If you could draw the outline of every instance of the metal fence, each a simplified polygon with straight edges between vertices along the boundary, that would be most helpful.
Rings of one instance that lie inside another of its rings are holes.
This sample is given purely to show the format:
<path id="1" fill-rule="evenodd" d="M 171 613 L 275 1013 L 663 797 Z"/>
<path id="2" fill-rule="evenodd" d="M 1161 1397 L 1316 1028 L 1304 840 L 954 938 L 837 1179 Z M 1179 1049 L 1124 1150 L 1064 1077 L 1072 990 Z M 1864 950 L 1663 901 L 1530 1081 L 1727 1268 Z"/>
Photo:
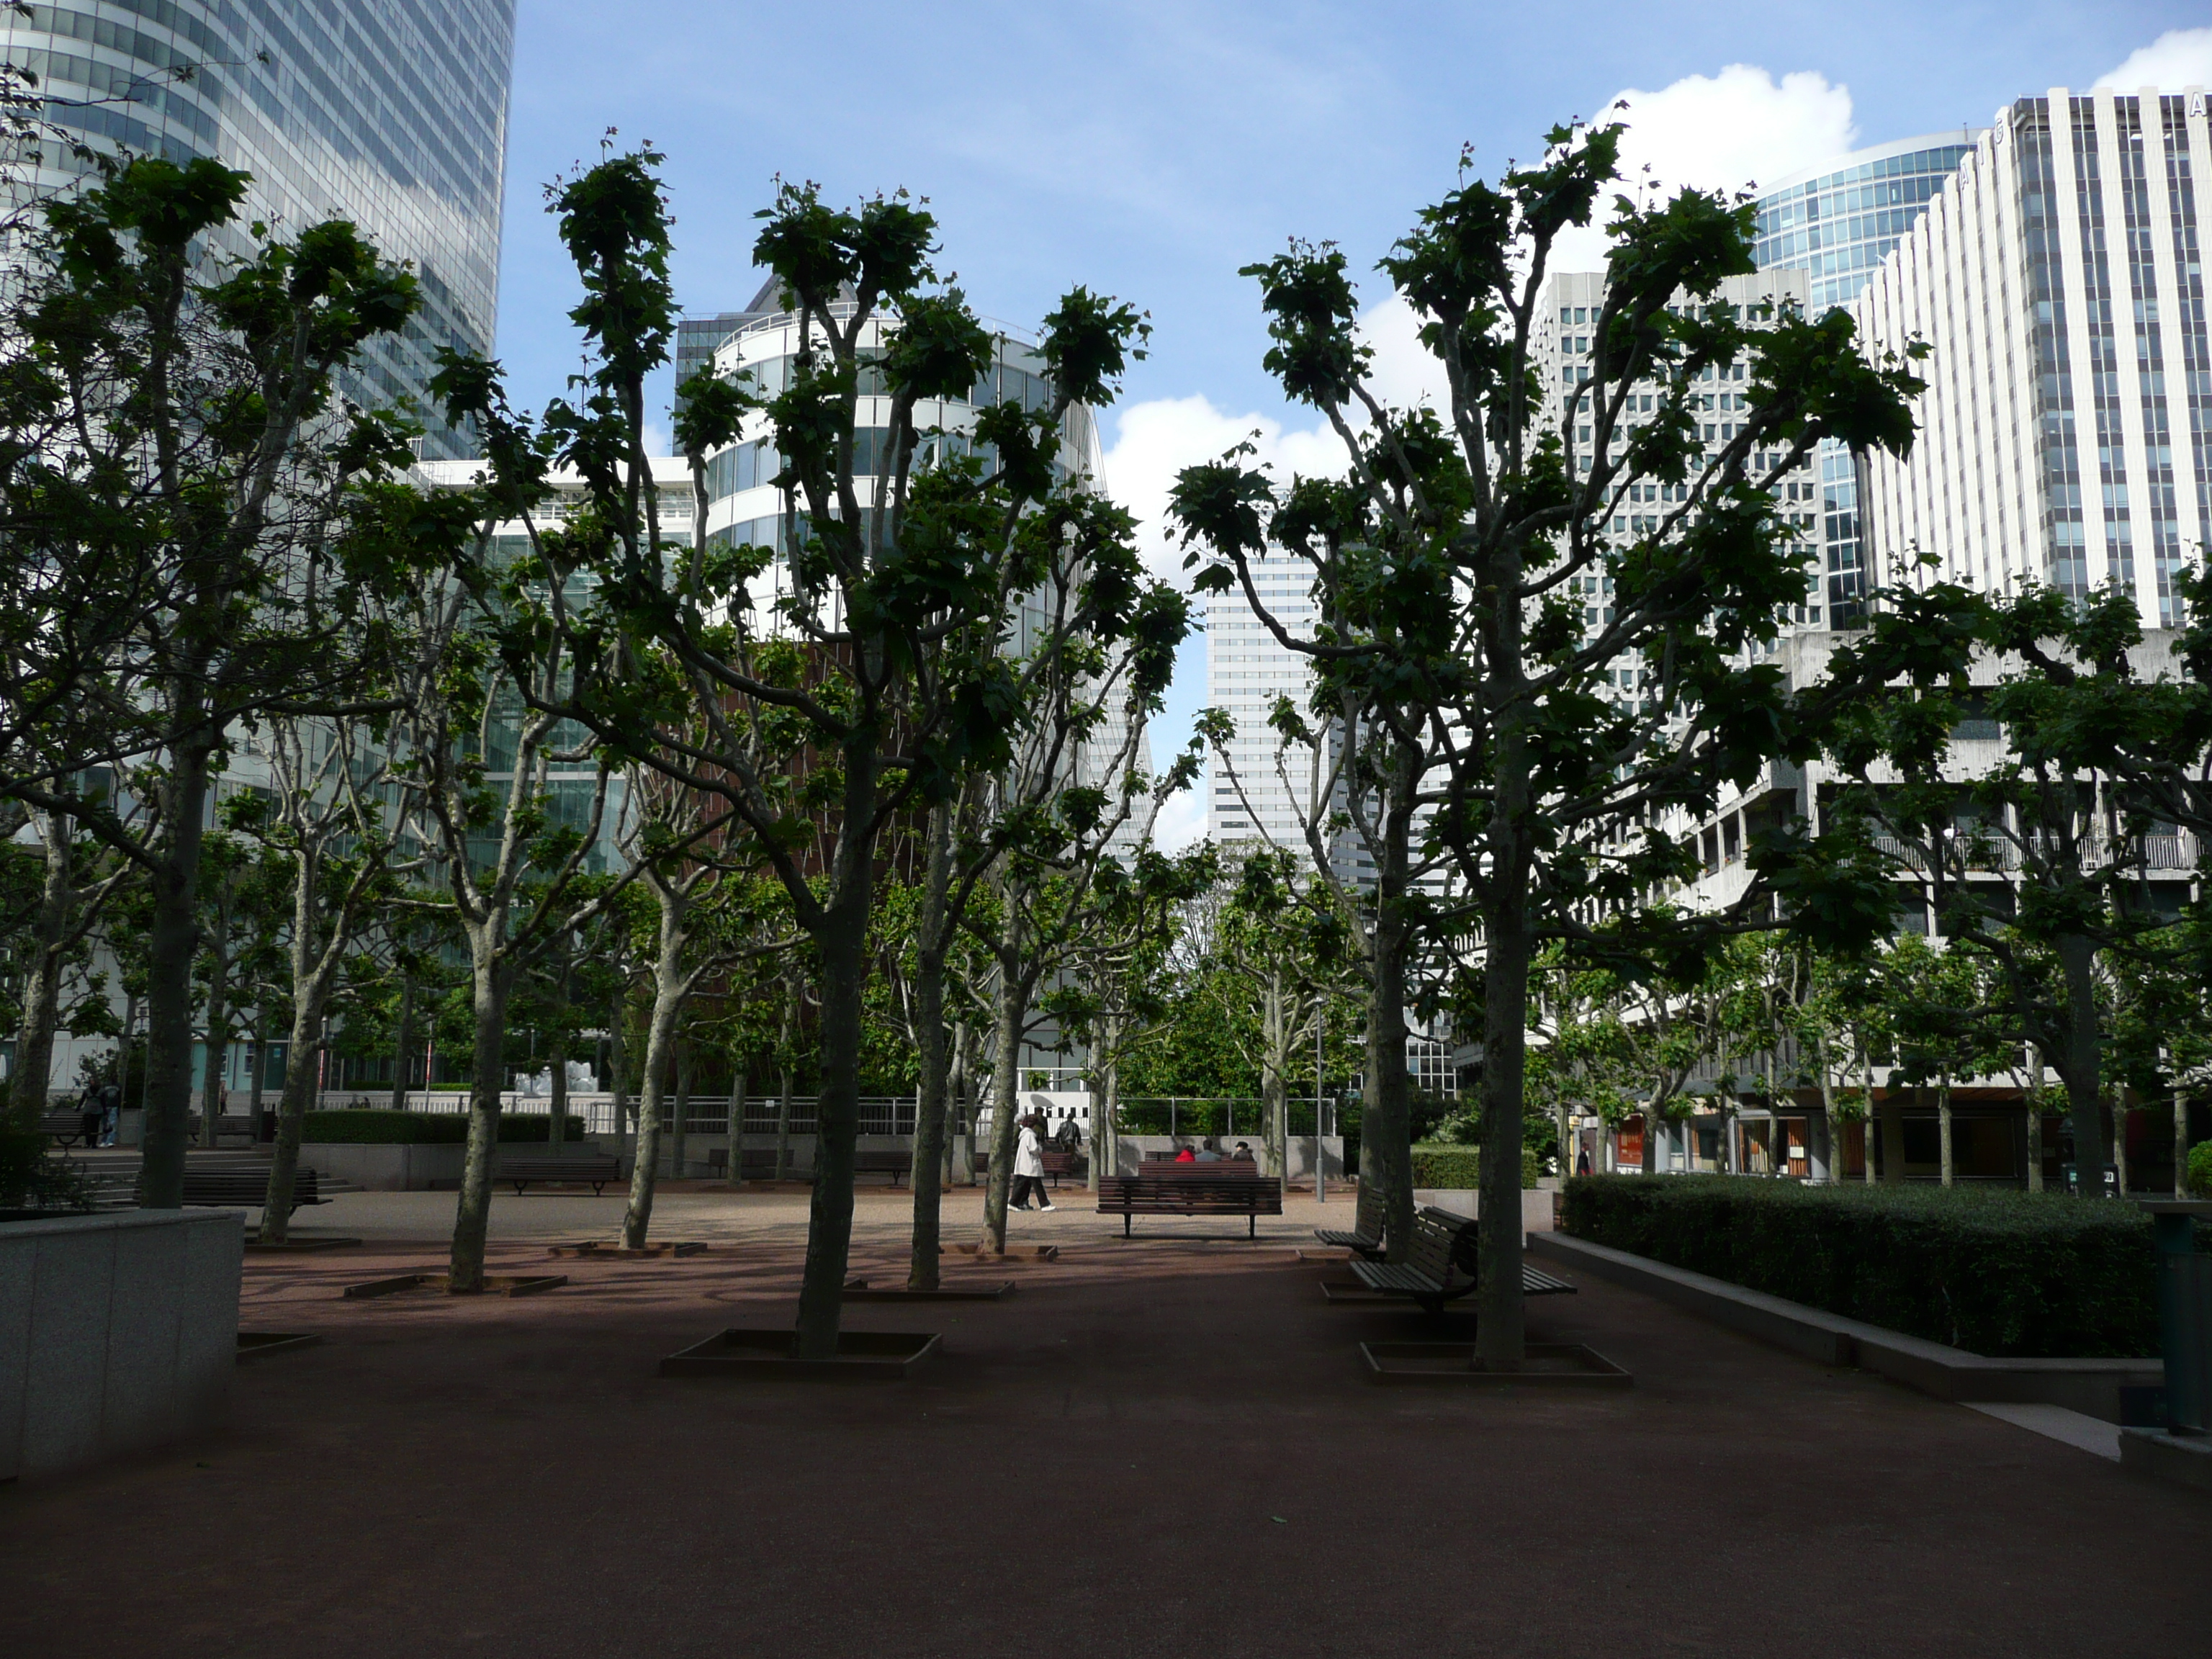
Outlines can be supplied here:
<path id="1" fill-rule="evenodd" d="M 917 1103 L 914 1097 L 864 1097 L 860 1103 L 860 1133 L 877 1135 L 909 1135 L 915 1133 Z M 684 1121 L 686 1133 L 726 1135 L 730 1112 L 727 1096 L 693 1096 L 685 1102 Z M 612 1095 L 571 1093 L 568 1100 L 568 1113 L 583 1120 L 586 1133 L 617 1133 Z M 471 1097 L 465 1091 L 410 1091 L 404 1099 L 407 1110 L 439 1114 L 466 1113 Z M 778 1099 L 753 1097 L 745 1101 L 744 1132 L 749 1134 L 775 1134 L 778 1128 Z M 815 1097 L 794 1095 L 790 1104 L 789 1131 L 810 1135 L 817 1131 Z M 502 1112 L 520 1115 L 548 1115 L 551 1103 L 546 1096 L 502 1095 Z M 349 1094 L 342 1098 L 333 1091 L 319 1103 L 327 1109 L 355 1105 L 389 1106 L 391 1095 Z M 674 1100 L 663 1100 L 663 1128 L 673 1127 Z M 637 1110 L 634 1095 L 627 1102 L 631 1115 Z"/>

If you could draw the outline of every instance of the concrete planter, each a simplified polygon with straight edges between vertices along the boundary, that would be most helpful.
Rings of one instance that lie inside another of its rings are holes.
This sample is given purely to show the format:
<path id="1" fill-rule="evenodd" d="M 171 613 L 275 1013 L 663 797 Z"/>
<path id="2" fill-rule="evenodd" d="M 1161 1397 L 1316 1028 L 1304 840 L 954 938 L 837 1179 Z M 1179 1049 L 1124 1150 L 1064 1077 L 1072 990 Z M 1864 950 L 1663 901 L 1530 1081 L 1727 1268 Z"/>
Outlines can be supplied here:
<path id="1" fill-rule="evenodd" d="M 1553 1230 L 1554 1194 L 1545 1188 L 1526 1188 L 1521 1194 L 1522 1224 L 1524 1233 L 1548 1232 Z M 1475 1189 L 1415 1189 L 1415 1206 L 1431 1206 L 1455 1214 L 1474 1218 L 1479 1215 L 1479 1192 Z"/>
<path id="2" fill-rule="evenodd" d="M 94 1215 L 0 1224 L 0 1479 L 60 1472 L 211 1430 L 223 1419 L 236 1363 L 242 1231 L 240 1212 L 193 1210 Z"/>

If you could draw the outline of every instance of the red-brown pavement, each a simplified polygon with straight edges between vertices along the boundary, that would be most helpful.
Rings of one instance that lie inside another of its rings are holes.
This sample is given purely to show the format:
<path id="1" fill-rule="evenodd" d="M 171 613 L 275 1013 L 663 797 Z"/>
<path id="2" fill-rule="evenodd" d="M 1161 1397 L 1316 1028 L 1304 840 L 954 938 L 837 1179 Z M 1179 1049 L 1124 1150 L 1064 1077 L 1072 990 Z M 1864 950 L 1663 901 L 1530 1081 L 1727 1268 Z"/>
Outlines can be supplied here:
<path id="1" fill-rule="evenodd" d="M 231 1429 L 218 1439 L 67 1479 L 0 1490 L 0 1656 L 985 1656 L 1827 1655 L 2177 1656 L 2206 1652 L 2212 1623 L 2212 1500 L 2136 1478 L 2094 1456 L 1866 1376 L 1808 1364 L 1601 1282 L 1534 1306 L 1538 1336 L 1588 1342 L 1636 1373 L 1632 1392 L 1600 1396 L 1376 1389 L 1364 1380 L 1356 1343 L 1431 1331 L 1420 1316 L 1333 1309 L 1289 1246 L 1321 1214 L 1304 1201 L 1260 1245 L 1184 1242 L 1196 1224 L 1164 1222 L 1128 1244 L 1074 1194 L 1054 1218 L 1018 1218 L 1021 1237 L 1060 1243 L 1061 1260 L 1000 1267 L 948 1257 L 946 1279 L 1018 1278 L 1000 1304 L 851 1304 L 854 1328 L 941 1330 L 944 1351 L 908 1382 L 861 1387 L 659 1379 L 656 1360 L 728 1323 L 788 1324 L 803 1243 L 804 1197 L 712 1199 L 671 1203 L 665 1235 L 719 1240 L 712 1254 L 678 1261 L 552 1261 L 511 1205 L 495 1270 L 568 1273 L 568 1286 L 535 1298 L 341 1300 L 342 1285 L 440 1261 L 435 1238 L 247 1265 L 246 1328 L 319 1332 L 325 1345 L 240 1367 Z M 862 1203 L 855 1270 L 897 1283 L 905 1199 L 884 1194 Z M 953 1194 L 951 1237 L 973 1236 L 972 1194 Z"/>

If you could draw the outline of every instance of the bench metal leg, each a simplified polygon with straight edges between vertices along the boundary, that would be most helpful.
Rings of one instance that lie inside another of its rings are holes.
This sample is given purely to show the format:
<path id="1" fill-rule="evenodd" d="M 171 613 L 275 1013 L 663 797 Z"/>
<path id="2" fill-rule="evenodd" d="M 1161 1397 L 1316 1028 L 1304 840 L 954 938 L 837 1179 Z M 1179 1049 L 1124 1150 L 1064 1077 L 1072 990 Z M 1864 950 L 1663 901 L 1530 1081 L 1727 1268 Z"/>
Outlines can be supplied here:
<path id="1" fill-rule="evenodd" d="M 1256 1212 L 1248 1216 L 1248 1237 L 1256 1240 Z"/>
<path id="2" fill-rule="evenodd" d="M 1125 1213 L 1124 1220 L 1125 1229 L 1125 1238 L 1131 1237 L 1131 1227 L 1133 1215 Z"/>

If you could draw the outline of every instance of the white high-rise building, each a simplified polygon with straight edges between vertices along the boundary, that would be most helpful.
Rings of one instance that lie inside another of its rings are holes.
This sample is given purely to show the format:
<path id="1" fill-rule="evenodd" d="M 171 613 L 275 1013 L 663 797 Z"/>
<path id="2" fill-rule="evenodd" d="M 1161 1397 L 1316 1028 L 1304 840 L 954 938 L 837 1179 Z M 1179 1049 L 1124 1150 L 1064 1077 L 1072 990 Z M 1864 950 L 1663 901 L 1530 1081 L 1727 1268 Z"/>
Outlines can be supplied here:
<path id="1" fill-rule="evenodd" d="M 1908 458 L 1872 457 L 1863 469 L 1864 514 L 1878 582 L 1944 578 L 1991 592 L 2041 582 L 2077 596 L 2109 586 L 2133 594 L 2147 626 L 2175 626 L 2182 606 L 2172 578 L 2212 529 L 2212 349 L 2209 349 L 2198 222 L 2203 180 L 2212 174 L 2204 92 L 2069 94 L 2062 88 L 2002 109 L 1955 177 L 1854 302 L 1853 313 L 1869 343 L 1896 349 L 1921 338 L 1933 349 L 1917 368 L 1929 386 L 1916 408 L 1920 437 Z"/>
<path id="2" fill-rule="evenodd" d="M 1601 272 L 1561 272 L 1547 282 L 1532 351 L 1540 383 L 1547 389 L 1547 422 L 1557 422 L 1574 404 L 1576 388 L 1590 379 L 1594 330 L 1605 301 L 1606 278 Z M 1740 423 L 1748 417 L 1748 363 L 1711 365 L 1693 393 L 1699 441 L 1714 453 L 1736 438 Z M 1816 470 L 1810 462 L 1777 483 L 1778 500 L 1787 525 L 1805 541 L 1808 574 L 1808 599 L 1793 617 L 1799 623 L 1820 625 L 1824 595 L 1812 574 L 1818 538 Z M 1755 327 L 1763 311 L 1783 307 L 1806 308 L 1809 278 L 1802 270 L 1776 270 L 1724 279 L 1711 301 L 1743 309 Z M 1630 485 L 1633 498 L 1622 500 L 1607 528 L 1620 545 L 1656 531 L 1686 487 L 1644 482 Z M 1602 574 L 1580 576 L 1585 625 L 1592 632 L 1611 621 L 1611 579 Z M 1663 399 L 1656 384 L 1629 392 L 1620 421 L 1628 431 L 1647 423 Z M 1622 702 L 1639 699 L 1644 684 L 1643 665 L 1625 659 L 1612 665 L 1613 692 Z M 1574 435 L 1577 461 L 1586 462 L 1594 432 L 1585 396 Z M 1775 458 L 1763 453 L 1753 457 L 1753 466 L 1763 474 Z"/>

